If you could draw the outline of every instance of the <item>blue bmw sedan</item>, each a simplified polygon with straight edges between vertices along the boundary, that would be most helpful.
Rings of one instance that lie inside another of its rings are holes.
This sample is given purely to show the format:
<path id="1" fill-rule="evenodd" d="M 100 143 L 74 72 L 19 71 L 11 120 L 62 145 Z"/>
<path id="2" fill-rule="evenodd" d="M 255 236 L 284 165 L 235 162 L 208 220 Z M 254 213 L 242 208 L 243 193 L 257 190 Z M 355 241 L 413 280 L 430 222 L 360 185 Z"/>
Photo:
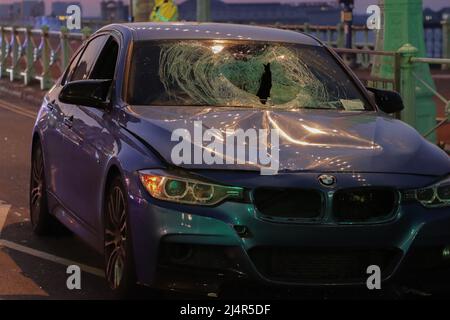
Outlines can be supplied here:
<path id="1" fill-rule="evenodd" d="M 381 283 L 403 282 L 413 286 L 426 286 L 428 276 L 442 272 L 441 282 L 448 284 L 450 271 L 450 157 L 394 116 L 404 108 L 401 99 L 395 92 L 365 88 L 334 52 L 309 35 L 276 29 L 237 25 L 181 23 L 135 23 L 106 26 L 88 39 L 74 55 L 66 71 L 44 98 L 33 132 L 30 210 L 34 233 L 47 236 L 63 225 L 104 256 L 106 277 L 112 289 L 121 295 L 128 294 L 138 284 L 160 289 L 220 294 L 221 290 L 231 283 L 249 283 L 276 288 L 366 286 L 372 270 L 378 270 Z"/>

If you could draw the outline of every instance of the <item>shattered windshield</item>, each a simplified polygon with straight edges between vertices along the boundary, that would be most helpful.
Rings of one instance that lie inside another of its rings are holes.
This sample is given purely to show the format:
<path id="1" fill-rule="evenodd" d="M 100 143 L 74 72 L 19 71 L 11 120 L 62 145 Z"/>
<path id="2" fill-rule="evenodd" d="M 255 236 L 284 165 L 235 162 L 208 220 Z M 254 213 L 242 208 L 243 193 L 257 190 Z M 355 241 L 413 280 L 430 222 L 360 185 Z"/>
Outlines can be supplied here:
<path id="1" fill-rule="evenodd" d="M 371 110 L 365 99 L 344 70 L 324 48 L 317 46 L 243 41 L 185 40 L 177 41 L 146 41 L 137 43 L 134 50 L 129 81 L 128 102 L 134 105 L 209 106 L 226 106 L 235 107 L 296 109 L 300 108 L 327 109 L 354 111 Z"/>

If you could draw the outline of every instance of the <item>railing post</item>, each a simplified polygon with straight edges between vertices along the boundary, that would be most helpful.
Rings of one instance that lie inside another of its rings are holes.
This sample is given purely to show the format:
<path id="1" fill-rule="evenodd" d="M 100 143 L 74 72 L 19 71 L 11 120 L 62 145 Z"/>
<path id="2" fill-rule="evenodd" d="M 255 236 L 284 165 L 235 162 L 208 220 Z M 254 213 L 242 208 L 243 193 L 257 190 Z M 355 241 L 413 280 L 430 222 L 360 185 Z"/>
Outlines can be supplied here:
<path id="1" fill-rule="evenodd" d="M 366 26 L 363 31 L 364 36 L 364 40 L 363 49 L 366 50 L 370 50 L 369 35 L 369 30 Z M 370 55 L 368 54 L 362 54 L 361 57 L 361 63 L 364 68 L 368 68 L 370 65 Z"/>
<path id="2" fill-rule="evenodd" d="M 21 74 L 23 77 L 24 83 L 25 85 L 29 85 L 32 79 L 33 79 L 35 75 L 34 60 L 34 48 L 33 44 L 32 37 L 31 27 L 27 27 L 25 33 L 25 39 L 24 46 L 25 50 L 26 68 Z"/>
<path id="3" fill-rule="evenodd" d="M 369 30 L 366 26 L 364 29 L 364 40 L 363 49 L 368 50 L 370 50 L 369 32 Z"/>
<path id="4" fill-rule="evenodd" d="M 344 26 L 342 23 L 339 23 L 337 26 L 336 30 L 337 34 L 336 47 L 339 48 L 343 48 L 345 43 Z"/>
<path id="5" fill-rule="evenodd" d="M 402 97 L 404 102 L 405 108 L 402 112 L 401 117 L 402 120 L 414 127 L 416 127 L 417 123 L 416 100 L 416 83 L 415 78 L 413 74 L 414 69 L 414 65 L 411 61 L 411 58 L 416 56 L 418 52 L 418 49 L 409 44 L 404 44 L 398 51 L 401 56 L 400 67 L 400 93 Z"/>
<path id="6" fill-rule="evenodd" d="M 43 26 L 45 27 L 42 27 L 42 47 L 41 60 L 43 71 L 40 77 L 41 85 L 41 90 L 45 90 L 51 87 L 52 84 L 50 72 L 50 58 L 51 50 L 49 42 L 49 29 L 47 26 Z"/>
<path id="7" fill-rule="evenodd" d="M 65 26 L 61 28 L 60 39 L 60 49 L 61 47 L 60 56 L 60 64 L 61 70 L 65 70 L 69 64 L 71 48 L 70 47 L 70 43 L 68 37 L 68 30 Z"/>
<path id="8" fill-rule="evenodd" d="M 82 35 L 83 35 L 82 40 L 83 41 L 87 40 L 90 36 L 92 34 L 92 30 L 88 27 L 84 27 L 81 31 Z"/>
<path id="9" fill-rule="evenodd" d="M 327 27 L 326 31 L 327 45 L 331 47 L 332 45 L 332 29 L 329 27 Z"/>
<path id="10" fill-rule="evenodd" d="M 309 23 L 304 23 L 304 33 L 309 34 L 310 32 L 310 27 Z"/>
<path id="11" fill-rule="evenodd" d="M 0 26 L 0 79 L 2 78 L 5 73 L 5 66 L 7 55 L 7 45 L 6 34 L 5 30 L 3 26 Z"/>
<path id="12" fill-rule="evenodd" d="M 18 76 L 19 75 L 18 66 L 18 62 L 20 57 L 19 50 L 20 43 L 18 37 L 17 32 L 17 28 L 14 26 L 12 27 L 11 36 L 10 46 L 11 50 L 10 55 L 11 59 L 11 63 L 10 67 L 6 69 L 7 73 L 9 73 L 9 77 L 11 82 L 15 80 Z"/>
<path id="13" fill-rule="evenodd" d="M 445 20 L 442 21 L 442 58 L 450 58 L 450 15 L 448 15 Z M 443 64 L 442 67 L 443 70 L 447 70 L 449 68 L 448 64 Z"/>

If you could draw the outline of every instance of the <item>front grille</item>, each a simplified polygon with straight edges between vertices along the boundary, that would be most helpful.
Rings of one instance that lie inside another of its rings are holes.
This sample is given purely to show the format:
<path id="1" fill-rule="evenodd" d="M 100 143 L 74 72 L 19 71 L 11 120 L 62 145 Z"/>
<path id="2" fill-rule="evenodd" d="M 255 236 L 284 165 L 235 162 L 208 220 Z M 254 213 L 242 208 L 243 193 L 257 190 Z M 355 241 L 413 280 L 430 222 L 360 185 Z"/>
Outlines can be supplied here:
<path id="1" fill-rule="evenodd" d="M 314 219 L 320 217 L 322 213 L 323 201 L 321 193 L 315 190 L 291 189 L 260 188 L 255 190 L 254 194 L 254 199 L 255 205 L 259 213 L 264 217 L 270 219 Z"/>
<path id="2" fill-rule="evenodd" d="M 399 197 L 396 190 L 388 188 L 368 188 L 360 188 L 337 191 L 334 195 L 333 202 L 333 211 L 334 219 L 338 222 L 353 222 L 357 223 L 385 221 L 393 217 L 397 209 Z"/>
<path id="3" fill-rule="evenodd" d="M 383 279 L 387 278 L 393 271 L 401 256 L 401 252 L 396 249 L 377 250 L 329 249 L 308 249 L 265 247 L 257 247 L 250 250 L 249 254 L 252 260 L 259 272 L 269 279 L 277 281 L 291 282 L 305 284 L 345 284 L 362 283 L 366 281 L 367 277 L 367 268 L 372 265 L 378 265 L 381 269 Z"/>

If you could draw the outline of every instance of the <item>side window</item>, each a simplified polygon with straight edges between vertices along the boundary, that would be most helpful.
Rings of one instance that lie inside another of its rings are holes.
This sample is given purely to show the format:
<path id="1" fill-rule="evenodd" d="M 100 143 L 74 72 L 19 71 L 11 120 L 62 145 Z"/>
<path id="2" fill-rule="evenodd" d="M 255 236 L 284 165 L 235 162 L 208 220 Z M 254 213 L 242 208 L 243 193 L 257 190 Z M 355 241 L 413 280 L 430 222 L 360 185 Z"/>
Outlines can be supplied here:
<path id="1" fill-rule="evenodd" d="M 87 47 L 83 53 L 73 73 L 70 78 L 70 81 L 84 80 L 88 78 L 99 55 L 99 54 L 108 38 L 108 36 L 100 36 L 95 38 L 88 43 Z"/>
<path id="2" fill-rule="evenodd" d="M 113 37 L 110 37 L 107 42 L 100 54 L 98 60 L 89 76 L 89 79 L 113 79 L 114 77 L 117 59 L 118 58 L 119 46 Z"/>
<path id="3" fill-rule="evenodd" d="M 61 79 L 61 84 L 64 85 L 67 83 L 74 71 L 80 57 L 84 50 L 80 50 L 77 54 L 72 60 L 71 63 L 67 69 L 62 80 Z"/>

